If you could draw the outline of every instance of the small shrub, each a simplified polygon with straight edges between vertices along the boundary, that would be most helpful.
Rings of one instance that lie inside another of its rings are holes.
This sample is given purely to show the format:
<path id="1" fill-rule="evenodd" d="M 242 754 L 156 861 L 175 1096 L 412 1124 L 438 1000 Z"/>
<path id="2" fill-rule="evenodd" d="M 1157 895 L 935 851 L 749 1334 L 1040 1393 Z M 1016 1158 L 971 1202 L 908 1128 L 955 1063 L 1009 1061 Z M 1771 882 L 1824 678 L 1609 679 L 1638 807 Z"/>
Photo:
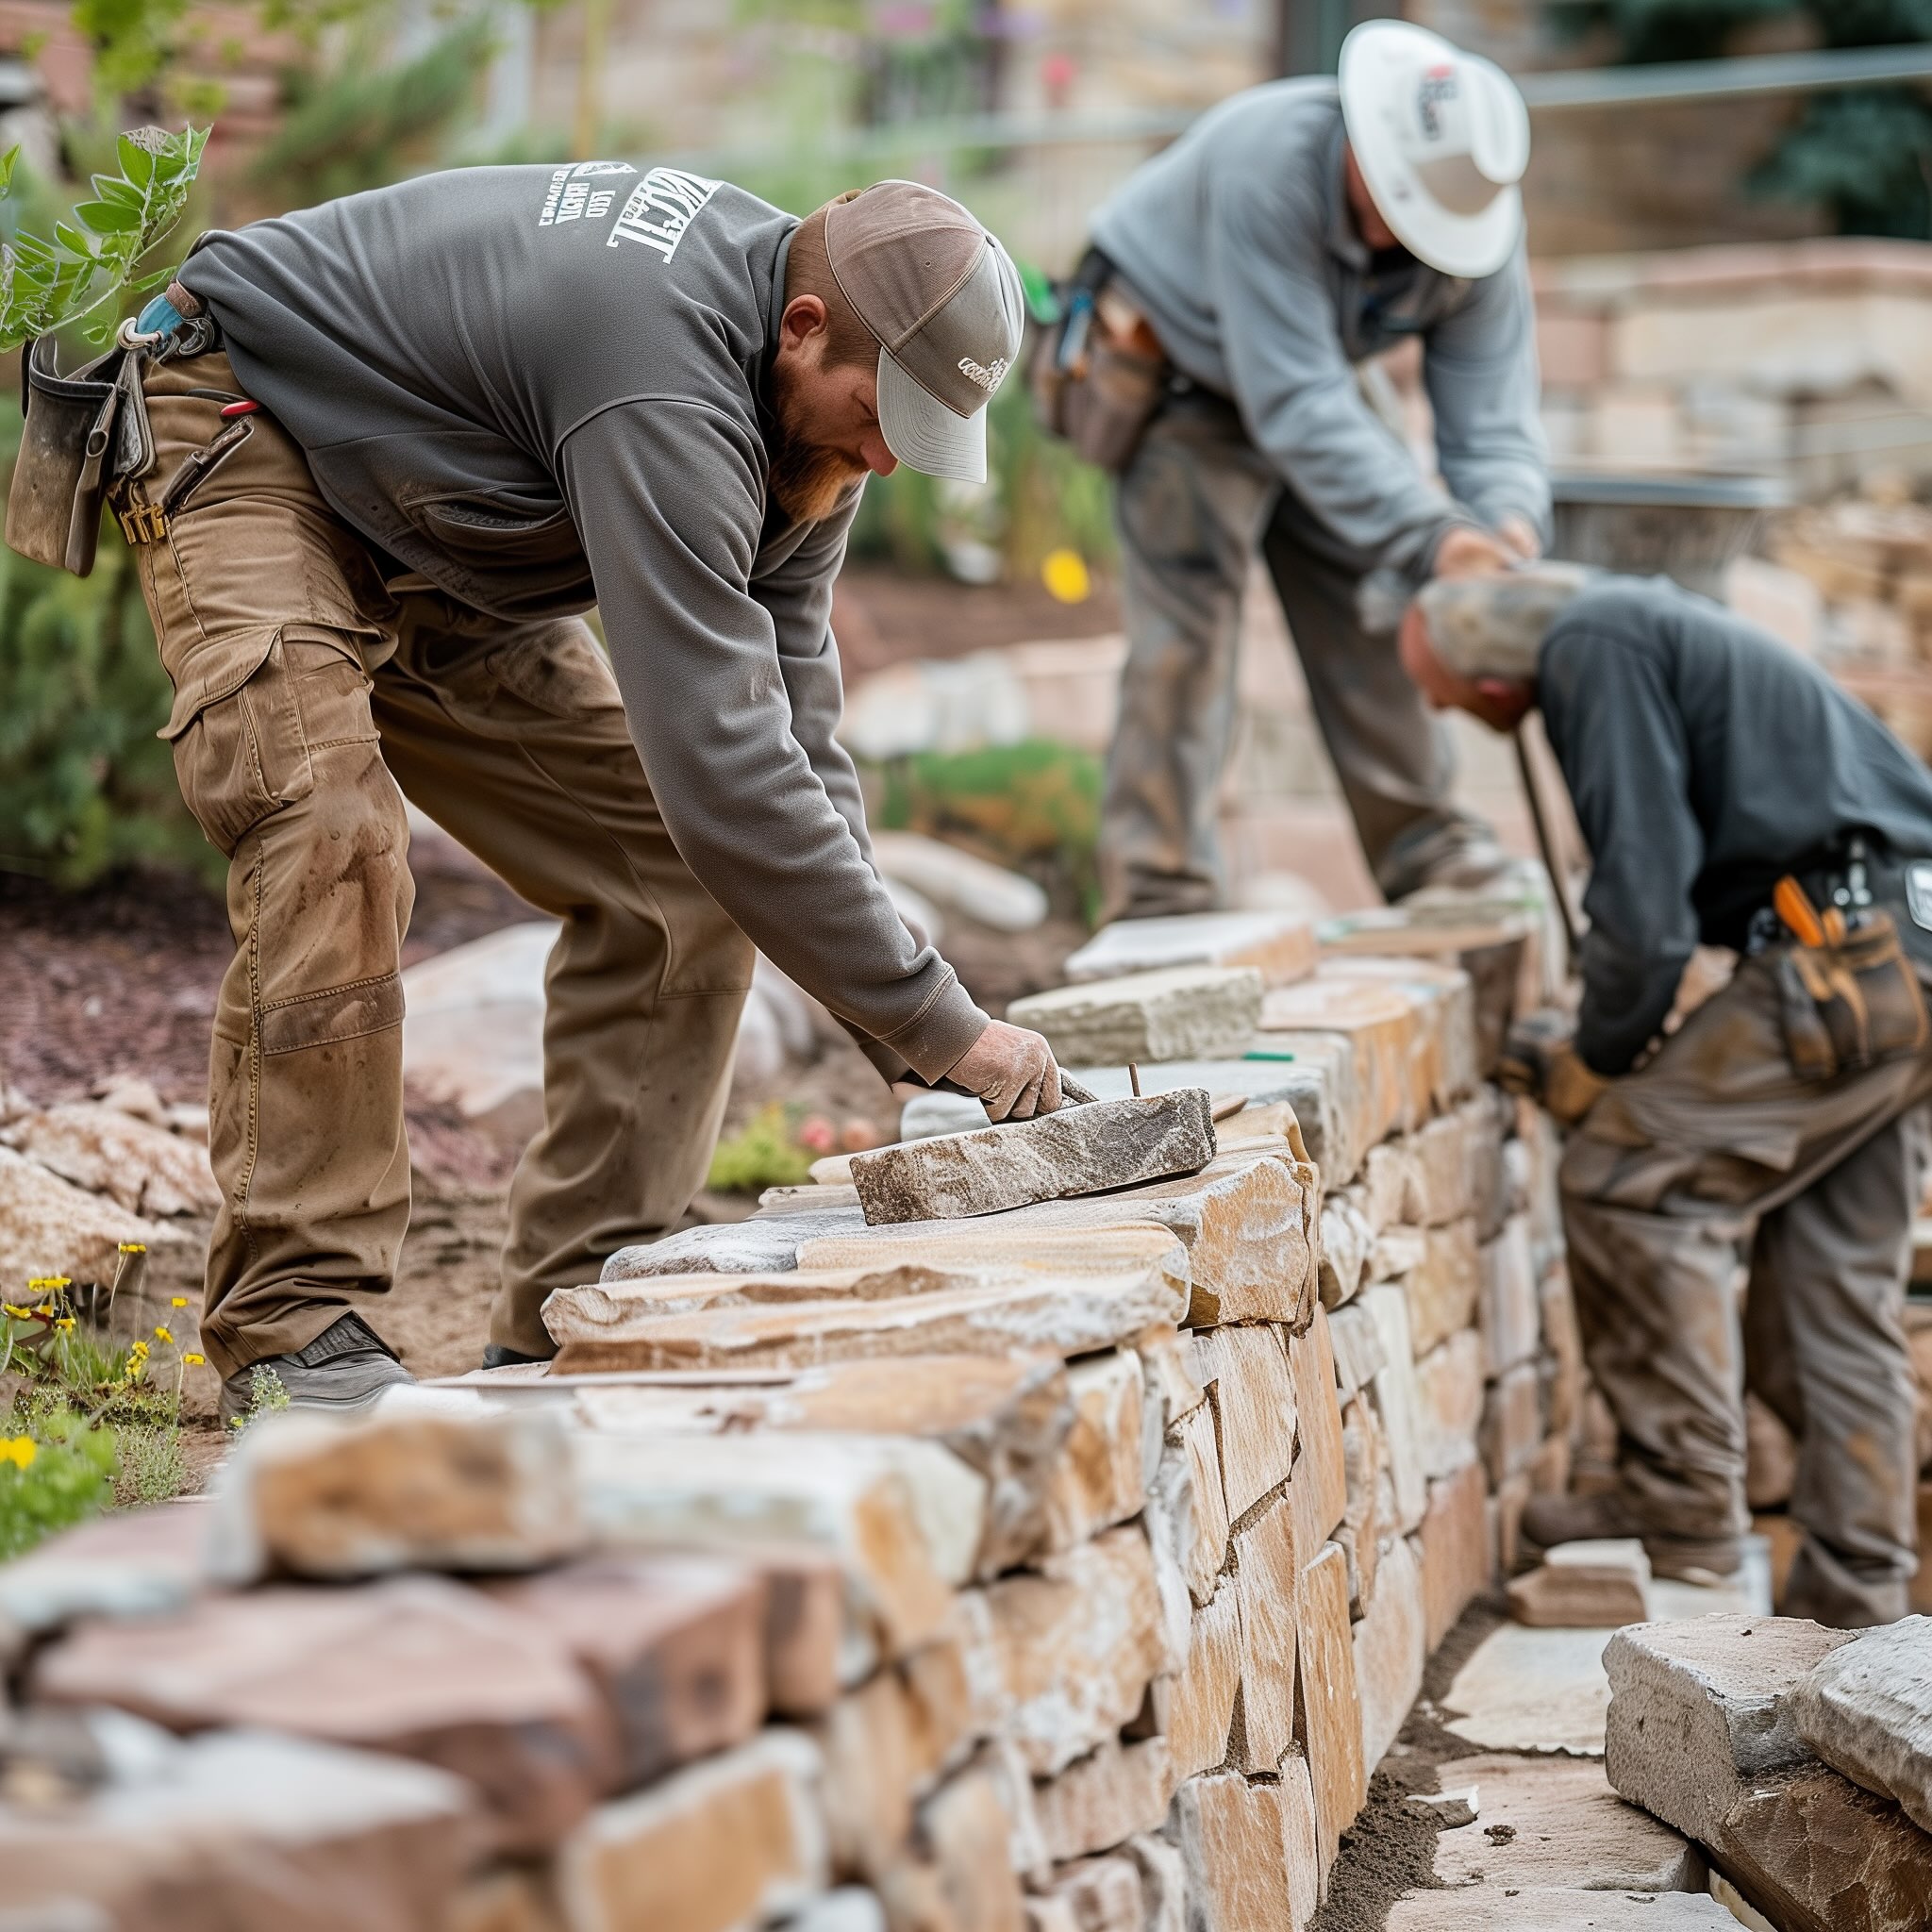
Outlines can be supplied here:
<path id="1" fill-rule="evenodd" d="M 24 1433 L 0 1440 L 0 1561 L 23 1555 L 50 1534 L 80 1523 L 107 1507 L 112 1498 L 117 1464 L 114 1436 L 76 1411 L 61 1398 L 52 1397 L 30 1403 Z"/>
<path id="2" fill-rule="evenodd" d="M 229 1428 L 238 1434 L 246 1430 L 263 1416 L 289 1407 L 291 1398 L 277 1373 L 266 1364 L 257 1363 L 252 1370 L 249 1399 L 242 1412 L 229 1420 Z"/>
<path id="3" fill-rule="evenodd" d="M 773 1102 L 762 1108 L 736 1134 L 722 1138 L 715 1151 L 708 1178 L 708 1187 L 720 1192 L 758 1192 L 769 1187 L 801 1185 L 808 1179 L 813 1154 L 797 1141 L 789 1111 L 781 1103 Z"/>

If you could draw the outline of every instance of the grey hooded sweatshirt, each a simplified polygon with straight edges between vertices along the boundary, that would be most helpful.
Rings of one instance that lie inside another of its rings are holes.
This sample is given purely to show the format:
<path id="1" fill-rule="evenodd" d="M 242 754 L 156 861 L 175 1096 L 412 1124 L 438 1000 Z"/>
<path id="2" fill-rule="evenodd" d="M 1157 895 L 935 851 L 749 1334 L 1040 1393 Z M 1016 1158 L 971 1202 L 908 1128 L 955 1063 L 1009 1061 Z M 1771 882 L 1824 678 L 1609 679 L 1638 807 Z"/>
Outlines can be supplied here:
<path id="1" fill-rule="evenodd" d="M 941 958 L 908 933 L 874 869 L 856 770 L 832 736 L 842 703 L 830 599 L 859 491 L 822 523 L 791 524 L 768 497 L 766 375 L 784 303 L 784 263 L 795 219 L 734 187 L 672 169 L 595 162 L 446 172 L 203 239 L 180 277 L 215 313 L 239 379 L 303 445 L 323 493 L 346 521 L 391 557 L 463 602 L 513 622 L 599 607 L 614 670 L 647 778 L 674 843 L 696 875 L 759 949 L 870 1041 L 880 1069 L 939 1078 L 973 1045 L 987 1022 Z"/>
<path id="2" fill-rule="evenodd" d="M 1550 507 L 1530 285 L 1523 248 L 1498 274 L 1474 282 L 1457 280 L 1408 259 L 1391 269 L 1375 261 L 1356 232 L 1345 199 L 1343 118 L 1333 80 L 1304 79 L 1264 84 L 1233 96 L 1201 116 L 1174 144 L 1136 172 L 1095 215 L 1091 237 L 1139 300 L 1168 356 L 1186 376 L 1237 404 L 1250 438 L 1323 525 L 1374 564 L 1422 573 L 1449 526 L 1521 514 L 1548 541 Z M 1353 367 L 1409 335 L 1420 335 L 1441 474 L 1457 502 L 1452 505 L 1422 475 L 1407 449 L 1364 401 Z"/>

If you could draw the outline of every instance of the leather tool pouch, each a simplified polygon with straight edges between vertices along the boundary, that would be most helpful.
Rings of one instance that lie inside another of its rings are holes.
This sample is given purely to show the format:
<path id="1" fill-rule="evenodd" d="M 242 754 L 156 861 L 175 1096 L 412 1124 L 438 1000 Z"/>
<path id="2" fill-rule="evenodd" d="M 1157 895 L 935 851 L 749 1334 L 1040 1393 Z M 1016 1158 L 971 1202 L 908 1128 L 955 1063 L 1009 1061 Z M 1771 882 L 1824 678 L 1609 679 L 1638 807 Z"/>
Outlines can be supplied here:
<path id="1" fill-rule="evenodd" d="M 1039 333 L 1027 375 L 1037 417 L 1043 426 L 1067 441 L 1080 458 L 1116 475 L 1125 469 L 1166 391 L 1171 367 L 1144 321 L 1108 289 L 1089 292 L 1089 306 L 1072 305 L 1060 322 Z M 1068 330 L 1081 331 L 1074 353 L 1068 355 Z"/>
<path id="2" fill-rule="evenodd" d="M 1839 946 L 1787 948 L 1777 965 L 1786 1041 L 1793 1068 L 1804 1078 L 1824 1080 L 1924 1049 L 1932 1036 L 1924 991 L 1890 915 L 1874 909 Z"/>
<path id="3" fill-rule="evenodd" d="M 70 375 L 58 375 L 55 341 L 41 337 L 22 353 L 24 431 L 8 502 L 5 536 L 8 545 L 29 559 L 85 577 L 93 566 L 104 500 L 110 483 L 145 474 L 155 463 L 154 444 L 142 389 L 140 353 L 118 349 Z"/>

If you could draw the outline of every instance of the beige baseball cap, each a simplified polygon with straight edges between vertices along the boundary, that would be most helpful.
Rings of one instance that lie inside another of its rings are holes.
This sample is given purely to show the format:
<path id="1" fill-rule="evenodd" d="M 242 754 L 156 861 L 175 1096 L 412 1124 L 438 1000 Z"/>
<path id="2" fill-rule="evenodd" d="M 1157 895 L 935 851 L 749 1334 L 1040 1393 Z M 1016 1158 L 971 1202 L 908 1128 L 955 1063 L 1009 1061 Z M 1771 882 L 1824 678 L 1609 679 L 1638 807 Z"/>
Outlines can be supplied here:
<path id="1" fill-rule="evenodd" d="M 895 458 L 923 474 L 977 483 L 987 475 L 985 408 L 1019 354 L 1025 313 L 1020 277 L 1008 253 L 966 208 L 939 192 L 909 181 L 889 180 L 854 192 L 830 207 L 824 230 L 829 265 L 842 293 L 881 345 L 877 370 L 877 408 L 882 437 Z"/>

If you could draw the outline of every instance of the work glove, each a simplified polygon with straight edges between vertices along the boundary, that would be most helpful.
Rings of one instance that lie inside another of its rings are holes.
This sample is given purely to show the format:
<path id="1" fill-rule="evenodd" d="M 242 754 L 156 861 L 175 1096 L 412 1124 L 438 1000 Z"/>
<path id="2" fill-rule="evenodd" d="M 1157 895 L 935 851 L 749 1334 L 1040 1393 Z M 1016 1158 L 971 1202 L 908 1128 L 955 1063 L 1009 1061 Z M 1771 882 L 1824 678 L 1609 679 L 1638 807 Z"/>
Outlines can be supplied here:
<path id="1" fill-rule="evenodd" d="M 1496 1078 L 1506 1091 L 1533 1099 L 1565 1125 L 1580 1121 L 1608 1083 L 1591 1070 L 1574 1052 L 1573 1016 L 1559 1009 L 1545 1007 L 1521 1018 L 1511 1025 L 1503 1047 Z"/>
<path id="2" fill-rule="evenodd" d="M 1021 1120 L 1059 1109 L 1063 1097 L 1059 1074 L 1050 1046 L 1041 1035 L 997 1021 L 990 1022 L 972 1049 L 946 1073 L 945 1084 L 979 1097 L 991 1121 Z"/>

